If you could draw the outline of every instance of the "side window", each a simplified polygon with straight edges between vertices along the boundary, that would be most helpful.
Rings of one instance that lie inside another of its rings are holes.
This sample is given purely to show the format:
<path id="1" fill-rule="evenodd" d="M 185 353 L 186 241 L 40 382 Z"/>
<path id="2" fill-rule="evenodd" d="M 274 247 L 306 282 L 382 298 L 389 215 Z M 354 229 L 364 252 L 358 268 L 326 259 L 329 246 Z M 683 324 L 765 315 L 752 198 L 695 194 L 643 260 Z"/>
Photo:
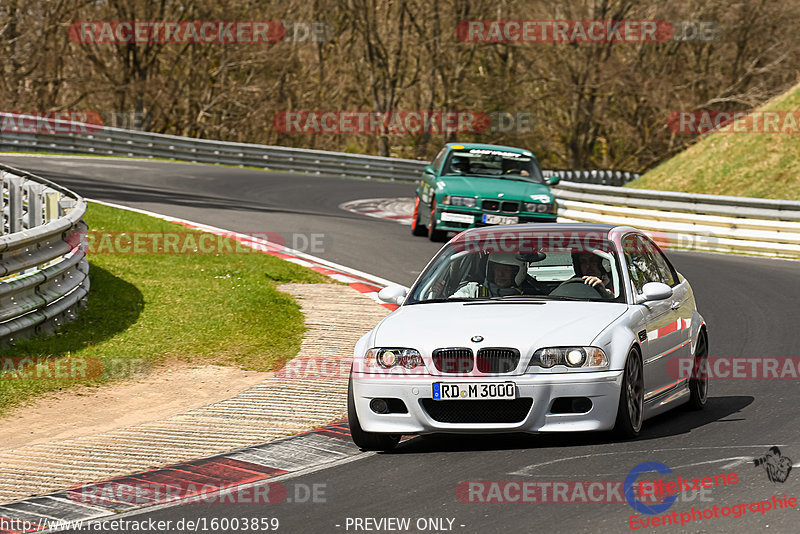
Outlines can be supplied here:
<path id="1" fill-rule="evenodd" d="M 634 288 L 637 294 L 642 294 L 644 284 L 650 282 L 649 275 L 647 271 L 647 267 L 644 261 L 641 245 L 636 235 L 630 234 L 623 238 L 622 243 L 626 266 Z"/>
<path id="2" fill-rule="evenodd" d="M 440 151 L 434 159 L 431 164 L 437 172 L 439 171 L 445 157 L 447 153 L 447 146 Z"/>
<path id="3" fill-rule="evenodd" d="M 655 271 L 657 271 L 660 281 L 672 287 L 676 285 L 678 281 L 676 274 L 666 258 L 654 243 L 648 239 L 644 239 L 638 238 L 647 245 L 649 255 Z"/>

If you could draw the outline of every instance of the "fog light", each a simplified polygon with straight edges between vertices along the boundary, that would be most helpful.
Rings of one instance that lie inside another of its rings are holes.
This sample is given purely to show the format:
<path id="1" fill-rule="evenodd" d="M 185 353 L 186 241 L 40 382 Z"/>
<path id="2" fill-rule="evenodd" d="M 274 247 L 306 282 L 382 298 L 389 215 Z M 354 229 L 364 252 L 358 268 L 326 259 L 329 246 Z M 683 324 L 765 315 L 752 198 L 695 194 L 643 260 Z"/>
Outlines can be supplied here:
<path id="1" fill-rule="evenodd" d="M 374 412 L 378 414 L 384 414 L 388 413 L 389 409 L 388 404 L 385 399 L 379 398 L 375 398 L 370 401 L 370 409 Z"/>
<path id="2" fill-rule="evenodd" d="M 591 410 L 592 406 L 592 401 L 588 398 L 581 397 L 573 399 L 572 404 L 572 408 L 573 412 L 578 413 L 585 413 Z"/>

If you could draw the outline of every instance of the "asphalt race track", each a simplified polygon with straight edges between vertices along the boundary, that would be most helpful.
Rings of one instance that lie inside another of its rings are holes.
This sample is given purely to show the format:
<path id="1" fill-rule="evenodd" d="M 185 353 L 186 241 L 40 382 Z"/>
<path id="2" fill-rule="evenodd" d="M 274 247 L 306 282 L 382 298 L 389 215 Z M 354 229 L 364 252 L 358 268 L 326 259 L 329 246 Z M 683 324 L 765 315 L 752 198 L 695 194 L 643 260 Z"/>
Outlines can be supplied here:
<path id="1" fill-rule="evenodd" d="M 637 513 L 626 502 L 589 502 L 571 489 L 554 502 L 474 502 L 492 495 L 489 483 L 472 494 L 457 491 L 467 481 L 560 482 L 623 481 L 633 466 L 650 461 L 663 463 L 684 479 L 734 472 L 738 482 L 700 494 L 687 491 L 666 513 L 723 507 L 800 495 L 800 469 L 795 468 L 784 483 L 770 481 L 764 468 L 752 465 L 774 445 L 800 466 L 800 398 L 797 380 L 712 380 L 708 407 L 702 412 L 674 411 L 646 422 L 640 439 L 617 443 L 605 434 L 477 436 L 439 436 L 408 440 L 390 454 L 363 453 L 348 463 L 297 476 L 283 482 L 292 498 L 292 488 L 324 488 L 318 498 L 267 505 L 192 504 L 145 511 L 127 519 L 177 520 L 203 518 L 279 518 L 279 532 L 611 532 L 630 532 L 629 516 Z M 189 164 L 114 159 L 0 156 L 1 162 L 40 174 L 87 197 L 132 206 L 242 232 L 324 233 L 325 250 L 310 253 L 408 286 L 440 245 L 412 236 L 408 226 L 342 211 L 337 207 L 346 200 L 413 196 L 413 184 L 354 180 Z M 691 281 L 700 310 L 708 321 L 711 357 L 786 357 L 800 354 L 796 315 L 800 294 L 797 262 L 714 254 L 667 251 L 677 269 Z M 642 529 L 648 532 L 797 532 L 799 507 L 761 512 L 749 508 L 740 518 L 712 518 L 680 525 Z M 507 485 L 505 498 L 523 498 L 521 492 Z M 409 518 L 409 528 L 385 520 L 389 518 Z"/>

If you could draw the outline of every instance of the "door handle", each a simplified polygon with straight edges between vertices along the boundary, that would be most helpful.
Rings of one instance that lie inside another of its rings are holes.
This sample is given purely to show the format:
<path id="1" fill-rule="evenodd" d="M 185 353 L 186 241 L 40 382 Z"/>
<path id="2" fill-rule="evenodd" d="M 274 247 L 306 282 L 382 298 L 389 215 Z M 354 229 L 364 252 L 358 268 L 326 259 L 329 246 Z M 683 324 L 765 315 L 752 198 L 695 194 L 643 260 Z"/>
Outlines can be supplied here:
<path id="1" fill-rule="evenodd" d="M 677 310 L 679 307 L 680 309 L 681 304 L 679 301 L 674 301 L 670 306 L 670 308 L 673 310 Z"/>

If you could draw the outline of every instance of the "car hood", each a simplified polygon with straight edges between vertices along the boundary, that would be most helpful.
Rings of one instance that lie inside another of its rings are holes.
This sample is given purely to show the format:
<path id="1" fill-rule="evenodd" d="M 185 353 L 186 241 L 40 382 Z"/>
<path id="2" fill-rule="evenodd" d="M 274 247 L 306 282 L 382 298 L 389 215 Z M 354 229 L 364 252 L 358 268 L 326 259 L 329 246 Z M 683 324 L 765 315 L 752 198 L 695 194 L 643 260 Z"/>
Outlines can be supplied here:
<path id="1" fill-rule="evenodd" d="M 515 347 L 524 355 L 545 346 L 588 346 L 610 324 L 618 318 L 627 310 L 628 306 L 622 303 L 559 301 L 543 301 L 539 303 L 514 304 L 506 303 L 432 303 L 403 306 L 387 317 L 376 328 L 373 346 L 416 348 L 424 356 L 429 356 L 434 349 L 448 347 L 470 347 L 476 350 L 482 347 Z M 479 343 L 471 341 L 474 336 L 483 336 L 483 341 Z"/>
<path id="2" fill-rule="evenodd" d="M 549 195 L 552 199 L 552 194 L 547 185 L 517 180 L 497 178 L 453 176 L 447 176 L 440 179 L 445 185 L 444 190 L 445 194 L 486 198 L 498 198 L 499 191 L 504 194 L 503 198 L 530 201 L 532 197 L 539 195 Z"/>

